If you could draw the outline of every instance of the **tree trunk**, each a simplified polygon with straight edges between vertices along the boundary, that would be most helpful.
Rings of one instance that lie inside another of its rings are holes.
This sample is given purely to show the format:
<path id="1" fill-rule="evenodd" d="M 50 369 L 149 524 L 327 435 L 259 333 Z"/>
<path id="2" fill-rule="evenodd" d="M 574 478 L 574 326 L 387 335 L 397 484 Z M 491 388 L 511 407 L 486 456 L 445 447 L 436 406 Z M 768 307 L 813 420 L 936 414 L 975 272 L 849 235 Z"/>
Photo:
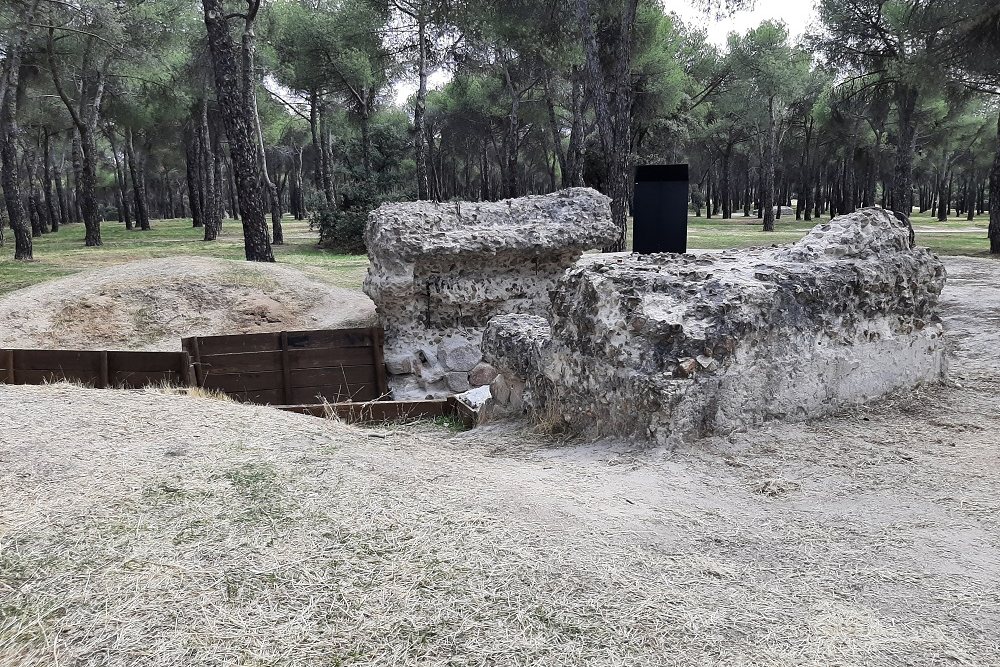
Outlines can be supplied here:
<path id="1" fill-rule="evenodd" d="M 899 109 L 899 129 L 893 187 L 893 207 L 908 218 L 912 213 L 912 172 L 915 149 L 916 132 L 915 123 L 915 113 L 918 96 L 917 88 L 903 84 L 898 84 L 897 91 L 897 102 Z"/>
<path id="2" fill-rule="evenodd" d="M 85 245 L 89 247 L 96 247 L 102 245 L 98 204 L 96 196 L 96 171 L 97 149 L 93 133 L 88 127 L 87 130 L 81 132 L 82 169 L 81 206 L 83 219 L 85 227 Z"/>
<path id="3" fill-rule="evenodd" d="M 120 157 L 113 130 L 109 127 L 106 135 L 112 148 L 112 152 L 116 170 L 116 178 L 118 194 L 117 198 L 120 203 L 122 217 L 126 230 L 133 230 L 133 226 L 131 212 L 128 195 L 127 181 Z"/>
<path id="4" fill-rule="evenodd" d="M 768 232 L 774 231 L 775 214 L 774 209 L 774 191 L 776 139 L 774 110 L 775 100 L 772 96 L 768 104 L 768 125 L 765 140 L 761 179 L 761 208 L 763 216 L 763 231 Z"/>
<path id="5" fill-rule="evenodd" d="M 426 200 L 429 196 L 429 186 L 427 170 L 427 149 L 426 122 L 425 118 L 428 76 L 427 67 L 426 22 L 422 13 L 418 13 L 417 20 L 418 55 L 417 71 L 418 75 L 418 87 L 416 92 L 414 112 L 414 147 L 416 166 L 417 200 Z"/>
<path id="6" fill-rule="evenodd" d="M 137 161 L 134 147 L 133 133 L 130 128 L 126 128 L 125 137 L 126 160 L 132 182 L 136 221 L 141 231 L 147 231 L 151 230 L 146 195 L 144 167 Z"/>
<path id="7" fill-rule="evenodd" d="M 519 119 L 519 94 L 515 89 L 509 74 L 509 70 L 505 66 L 504 70 L 510 102 L 508 117 L 507 139 L 505 143 L 506 153 L 506 163 L 504 185 L 504 197 L 513 198 L 518 196 L 518 158 L 520 138 Z"/>
<path id="8" fill-rule="evenodd" d="M 988 235 L 990 242 L 990 254 L 1000 254 L 1000 149 L 999 147 L 993 163 L 990 178 L 989 203 L 989 210 L 990 220 L 988 230 Z M 998 117 L 998 140 L 1000 140 L 1000 117 Z"/>
<path id="9" fill-rule="evenodd" d="M 637 0 L 625 0 L 618 22 L 612 76 L 608 77 L 615 85 L 613 110 L 605 82 L 605 76 L 588 0 L 577 0 L 576 5 L 585 54 L 592 101 L 597 119 L 599 132 L 606 159 L 605 187 L 611 199 L 612 220 L 619 229 L 619 237 L 615 243 L 605 248 L 606 252 L 624 252 L 626 244 L 629 185 L 631 179 L 630 157 L 631 145 L 631 110 L 633 95 L 631 72 L 633 48 L 633 36 L 637 10 Z"/>
<path id="10" fill-rule="evenodd" d="M 546 101 L 548 114 L 548 118 L 554 146 L 553 149 L 559 165 L 562 183 L 563 187 L 569 187 L 568 182 L 570 180 L 568 175 L 569 167 L 566 152 L 562 144 L 562 132 L 557 117 L 555 104 L 547 85 L 546 90 Z"/>
<path id="11" fill-rule="evenodd" d="M 208 114 L 208 101 L 206 95 L 201 99 L 196 132 L 196 136 L 198 144 L 200 181 L 203 198 L 202 212 L 204 228 L 204 241 L 213 241 L 217 239 L 222 223 L 221 182 L 218 178 L 218 167 L 214 149 L 216 133 L 211 132 Z"/>
<path id="12" fill-rule="evenodd" d="M 235 175 L 237 179 L 244 236 L 245 254 L 247 261 L 262 261 L 273 262 L 274 258 L 267 232 L 267 227 L 260 183 L 260 175 L 252 129 L 251 110 L 246 108 L 239 90 L 239 73 L 233 41 L 226 21 L 223 0 L 202 0 L 221 114 L 225 123 Z"/>
<path id="13" fill-rule="evenodd" d="M 45 128 L 42 150 L 43 168 L 43 190 L 46 209 L 51 226 L 51 231 L 58 232 L 60 223 L 54 198 L 52 182 L 52 168 L 51 153 L 50 134 L 48 128 Z"/>
<path id="14" fill-rule="evenodd" d="M 281 221 L 282 216 L 281 201 L 277 188 L 269 173 L 266 158 L 266 153 L 256 94 L 256 83 L 253 77 L 253 71 L 255 56 L 255 34 L 252 20 L 247 23 L 242 40 L 244 58 L 243 71 L 243 82 L 245 103 L 252 116 L 256 141 L 257 155 L 260 171 L 269 202 L 272 222 L 272 243 L 276 245 L 283 245 L 283 233 Z"/>
<path id="15" fill-rule="evenodd" d="M 576 66 L 572 67 L 572 87 L 571 98 L 572 122 L 567 153 L 567 172 L 564 176 L 563 187 L 577 187 L 583 185 L 583 168 L 584 158 L 583 154 L 584 128 L 583 96 L 580 69 Z"/>
<path id="16" fill-rule="evenodd" d="M 198 228 L 204 226 L 204 222 L 198 184 L 199 178 L 197 142 L 195 133 L 189 130 L 185 139 L 186 181 L 188 192 L 188 198 L 193 227 Z"/>

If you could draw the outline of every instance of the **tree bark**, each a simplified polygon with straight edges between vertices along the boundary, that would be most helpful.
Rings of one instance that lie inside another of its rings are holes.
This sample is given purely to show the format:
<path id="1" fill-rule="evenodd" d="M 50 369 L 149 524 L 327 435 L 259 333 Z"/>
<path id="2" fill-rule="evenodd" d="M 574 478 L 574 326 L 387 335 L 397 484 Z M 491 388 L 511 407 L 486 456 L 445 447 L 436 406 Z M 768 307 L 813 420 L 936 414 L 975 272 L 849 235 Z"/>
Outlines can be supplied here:
<path id="1" fill-rule="evenodd" d="M 915 113 L 918 96 L 918 91 L 914 87 L 899 83 L 897 91 L 897 99 L 899 119 L 899 128 L 892 194 L 892 205 L 895 210 L 901 212 L 908 218 L 912 212 L 912 173 L 916 138 Z"/>
<path id="2" fill-rule="evenodd" d="M 141 231 L 147 231 L 151 230 L 146 194 L 144 167 L 138 163 L 135 152 L 133 133 L 130 128 L 126 128 L 125 137 L 126 159 L 132 183 L 136 221 Z"/>
<path id="3" fill-rule="evenodd" d="M 255 59 L 255 34 L 252 17 L 247 20 L 242 40 L 243 54 L 243 83 L 246 108 L 251 111 L 256 141 L 257 156 L 263 182 L 269 201 L 272 223 L 272 243 L 276 245 L 283 245 L 283 233 L 281 221 L 282 216 L 281 201 L 276 184 L 272 179 L 268 170 L 264 140 L 256 93 L 256 84 L 253 71 Z"/>
<path id="4" fill-rule="evenodd" d="M 418 50 L 418 86 L 415 97 L 414 118 L 414 147 L 416 166 L 417 194 L 418 200 L 425 200 L 429 198 L 429 188 L 427 158 L 427 144 L 426 121 L 425 117 L 428 76 L 426 38 L 426 22 L 422 14 L 416 17 L 417 22 Z"/>
<path id="5" fill-rule="evenodd" d="M 990 242 L 990 254 L 1000 254 L 1000 149 L 999 147 L 992 166 L 990 177 L 989 208 L 990 220 L 988 230 L 988 235 Z M 998 141 L 1000 141 L 1000 116 L 998 116 L 998 132 L 997 130 Z"/>
<path id="6" fill-rule="evenodd" d="M 239 74 L 234 45 L 226 19 L 222 0 L 202 0 L 210 50 L 212 57 L 218 98 L 229 141 L 234 170 L 238 185 L 246 260 L 273 262 L 274 258 L 268 235 L 263 201 L 260 184 L 261 180 L 256 152 L 254 145 L 250 110 L 246 108 L 239 90 Z"/>
<path id="7" fill-rule="evenodd" d="M 763 219 L 763 231 L 768 232 L 774 231 L 775 214 L 774 209 L 774 192 L 776 139 L 775 124 L 775 99 L 772 95 L 768 102 L 768 124 L 765 139 L 761 172 L 761 208 Z"/>
<path id="8" fill-rule="evenodd" d="M 631 76 L 634 28 L 637 11 L 637 0 L 626 0 L 618 20 L 613 68 L 609 79 L 615 83 L 614 108 L 605 83 L 605 76 L 588 0 L 575 0 L 585 54 L 592 101 L 597 119 L 598 129 L 606 159 L 605 187 L 611 199 L 612 220 L 619 229 L 619 237 L 615 243 L 605 248 L 605 252 L 624 252 L 626 242 L 629 187 L 631 179 L 631 110 L 633 95 Z"/>
<path id="9" fill-rule="evenodd" d="M 28 25 L 32 20 L 38 3 L 36 1 L 25 14 L 22 26 L 19 30 L 14 44 L 7 56 L 4 63 L 2 91 L 4 96 L 0 100 L 0 127 L 3 135 L 0 150 L 0 183 L 3 187 L 9 223 L 15 238 L 15 260 L 27 261 L 33 259 L 33 246 L 31 228 L 21 199 L 17 147 L 20 131 L 17 122 L 17 101 L 19 88 L 23 85 L 20 77 L 21 53 L 27 34 Z"/>
<path id="10" fill-rule="evenodd" d="M 200 177 L 198 165 L 197 134 L 189 129 L 186 133 L 185 140 L 185 160 L 189 207 L 191 212 L 192 226 L 196 228 L 204 227 L 204 218 L 202 212 L 202 203 L 198 185 Z"/>
<path id="11" fill-rule="evenodd" d="M 44 131 L 42 151 L 43 165 L 43 190 L 46 208 L 50 223 L 52 232 L 57 232 L 60 226 L 60 222 L 54 197 L 52 179 L 52 167 L 50 133 L 47 127 Z"/>

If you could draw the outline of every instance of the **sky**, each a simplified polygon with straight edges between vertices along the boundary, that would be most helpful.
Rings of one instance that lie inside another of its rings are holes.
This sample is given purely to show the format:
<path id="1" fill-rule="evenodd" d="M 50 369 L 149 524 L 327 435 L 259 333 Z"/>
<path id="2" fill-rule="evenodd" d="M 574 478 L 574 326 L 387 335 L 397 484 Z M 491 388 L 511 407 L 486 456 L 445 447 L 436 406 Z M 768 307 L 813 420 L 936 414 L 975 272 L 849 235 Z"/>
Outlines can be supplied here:
<path id="1" fill-rule="evenodd" d="M 785 21 L 793 40 L 798 38 L 815 18 L 815 3 L 811 0 L 756 0 L 753 10 L 740 11 L 719 21 L 714 16 L 695 8 L 691 0 L 662 0 L 667 11 L 676 13 L 688 24 L 706 29 L 709 40 L 718 45 L 724 45 L 730 32 L 742 33 L 758 25 L 765 20 L 774 19 Z"/>
<path id="2" fill-rule="evenodd" d="M 710 42 L 720 46 L 725 45 L 729 32 L 743 33 L 755 27 L 765 20 L 772 19 L 782 20 L 786 23 L 793 41 L 799 38 L 815 18 L 815 5 L 813 0 L 755 0 L 753 9 L 740 11 L 720 19 L 700 9 L 690 0 L 661 0 L 667 11 L 676 13 L 688 24 L 705 29 Z M 403 104 L 416 89 L 415 82 L 403 81 L 396 86 L 395 98 L 396 104 Z M 430 86 L 436 89 L 448 81 L 449 75 L 443 72 L 437 72 L 430 77 Z"/>

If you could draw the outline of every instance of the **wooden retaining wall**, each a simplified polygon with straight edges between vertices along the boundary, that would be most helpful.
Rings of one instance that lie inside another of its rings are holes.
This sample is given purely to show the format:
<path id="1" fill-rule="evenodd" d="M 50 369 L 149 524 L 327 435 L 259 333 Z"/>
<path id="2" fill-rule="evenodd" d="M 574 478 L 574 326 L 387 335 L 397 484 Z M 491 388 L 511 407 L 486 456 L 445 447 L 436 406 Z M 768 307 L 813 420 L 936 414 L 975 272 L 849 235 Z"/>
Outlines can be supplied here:
<path id="1" fill-rule="evenodd" d="M 190 358 L 186 352 L 87 351 L 75 350 L 0 349 L 0 380 L 10 384 L 40 384 L 49 382 L 70 381 L 101 388 L 112 387 L 137 388 L 152 385 L 168 385 L 188 386 L 194 383 Z"/>
<path id="2" fill-rule="evenodd" d="M 347 402 L 367 402 L 385 399 L 389 393 L 383 357 L 383 329 L 373 328 L 289 332 L 184 338 L 183 349 L 191 356 L 197 385 L 206 389 L 223 392 L 238 401 L 276 405 L 292 405 Z"/>

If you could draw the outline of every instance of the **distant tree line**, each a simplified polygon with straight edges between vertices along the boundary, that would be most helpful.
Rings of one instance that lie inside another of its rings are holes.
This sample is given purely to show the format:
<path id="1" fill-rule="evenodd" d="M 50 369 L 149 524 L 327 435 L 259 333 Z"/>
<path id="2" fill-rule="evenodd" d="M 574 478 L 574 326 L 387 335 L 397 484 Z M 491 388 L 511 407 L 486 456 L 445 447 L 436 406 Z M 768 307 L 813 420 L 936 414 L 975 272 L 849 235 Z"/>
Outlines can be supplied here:
<path id="1" fill-rule="evenodd" d="M 1000 254 L 1000 182 L 1000 8 L 991 0 L 818 0 L 819 26 L 795 45 L 781 23 L 767 22 L 717 49 L 701 26 L 684 24 L 654 0 L 144 0 L 8 0 L 0 6 L 0 180 L 15 259 L 32 258 L 32 238 L 80 221 L 86 246 L 101 245 L 101 220 L 117 220 L 128 229 L 149 230 L 154 219 L 189 217 L 207 241 L 216 239 L 226 218 L 242 221 L 248 259 L 270 261 L 285 213 L 315 222 L 326 245 L 357 253 L 366 213 L 383 200 L 499 199 L 587 184 L 608 193 L 622 238 L 607 250 L 623 249 L 633 166 L 640 163 L 689 162 L 692 168 L 691 207 L 706 217 L 758 216 L 767 231 L 785 215 L 807 220 L 876 204 L 899 211 L 932 210 L 938 217 L 990 215 L 990 251 Z M 393 103 L 399 81 L 413 81 L 417 89 L 401 107 Z M 712 12 L 741 6 L 735 1 L 705 3 L 707 26 Z M 435 91 L 428 82 L 435 71 L 448 71 L 448 82 Z"/>

